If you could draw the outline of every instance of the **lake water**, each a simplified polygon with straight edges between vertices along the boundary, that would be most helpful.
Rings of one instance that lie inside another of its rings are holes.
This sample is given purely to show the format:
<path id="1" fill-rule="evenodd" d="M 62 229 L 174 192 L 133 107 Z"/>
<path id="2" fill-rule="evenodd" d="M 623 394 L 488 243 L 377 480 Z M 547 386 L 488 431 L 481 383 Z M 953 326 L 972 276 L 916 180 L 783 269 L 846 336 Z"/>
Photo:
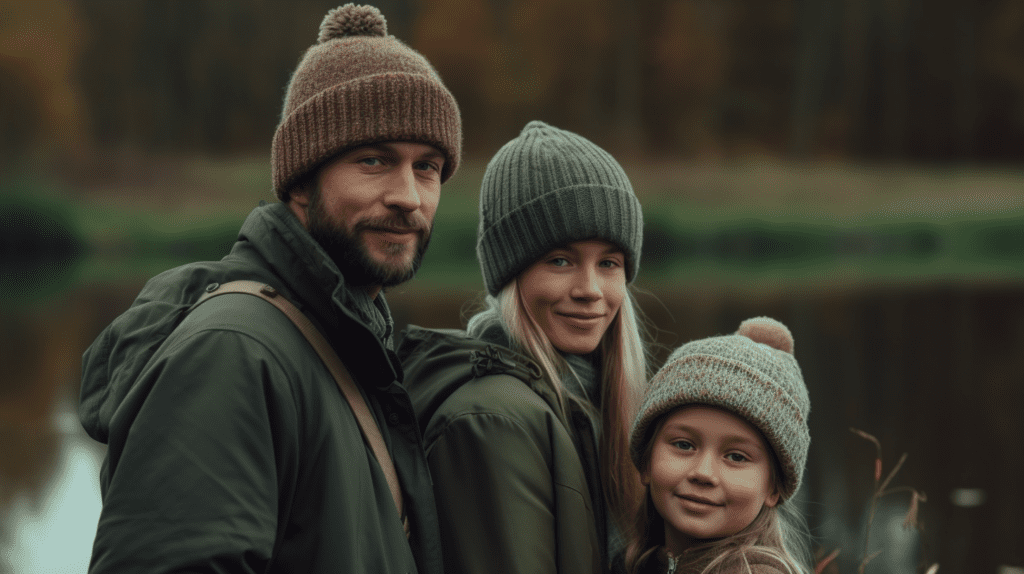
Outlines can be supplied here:
<path id="1" fill-rule="evenodd" d="M 747 317 L 766 314 L 784 321 L 794 333 L 797 355 L 812 398 L 811 447 L 802 490 L 810 525 L 819 538 L 815 547 L 826 552 L 841 546 L 840 572 L 856 572 L 874 466 L 874 447 L 847 430 L 854 425 L 881 439 L 886 472 L 904 451 L 910 456 L 893 484 L 914 486 L 929 496 L 921 508 L 924 532 L 907 539 L 898 529 L 908 504 L 906 495 L 887 496 L 873 529 L 873 546 L 886 550 L 868 570 L 874 574 L 909 572 L 908 563 L 941 561 L 943 574 L 995 573 L 1024 564 L 1024 494 L 1017 483 L 1024 472 L 1024 459 L 1006 454 L 1019 452 L 1019 438 L 1024 435 L 1024 382 L 1024 284 L 976 285 L 964 283 L 892 286 L 868 289 L 685 290 L 684 294 L 668 286 L 647 287 L 658 297 L 643 295 L 638 301 L 657 329 L 656 361 L 664 358 L 672 347 L 698 337 L 732 332 Z M 98 479 L 104 448 L 84 434 L 75 411 L 81 353 L 110 321 L 128 307 L 141 286 L 142 280 L 120 284 L 77 286 L 17 310 L 0 308 L 0 574 L 85 573 L 100 509 Z M 432 290 L 414 282 L 388 293 L 397 324 L 458 327 L 463 307 L 474 291 Z"/>
<path id="2" fill-rule="evenodd" d="M 0 543 L 0 561 L 14 574 L 83 574 L 87 572 L 94 535 L 101 508 L 101 501 L 98 476 L 105 449 L 85 434 L 70 401 L 63 401 L 52 418 L 53 429 L 60 438 L 54 471 L 35 501 L 25 494 L 16 497 L 6 512 L 6 527 L 13 526 Z"/>

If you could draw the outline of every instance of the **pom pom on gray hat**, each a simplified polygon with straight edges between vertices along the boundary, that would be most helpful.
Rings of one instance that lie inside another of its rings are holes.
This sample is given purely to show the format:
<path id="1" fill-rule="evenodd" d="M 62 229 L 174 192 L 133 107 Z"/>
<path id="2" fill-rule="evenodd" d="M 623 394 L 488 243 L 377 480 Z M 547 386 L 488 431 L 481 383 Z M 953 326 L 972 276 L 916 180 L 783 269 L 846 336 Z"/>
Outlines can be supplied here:
<path id="1" fill-rule="evenodd" d="M 531 121 L 523 128 L 518 136 L 504 145 L 489 162 L 481 185 L 477 253 L 487 291 L 494 296 L 513 278 L 549 251 L 579 240 L 602 239 L 619 246 L 625 254 L 627 280 L 632 281 L 638 272 L 642 245 L 643 221 L 642 211 L 626 173 L 611 155 L 584 137 L 539 121 Z"/>
<path id="2" fill-rule="evenodd" d="M 766 317 L 756 317 L 742 322 L 736 334 L 695 340 L 676 349 L 651 381 L 633 425 L 629 452 L 638 469 L 645 465 L 644 452 L 659 419 L 678 408 L 688 405 L 701 404 L 722 408 L 744 419 L 760 431 L 775 454 L 783 474 L 780 480 L 783 499 L 791 497 L 800 486 L 810 442 L 807 420 L 810 412 L 810 401 L 800 368 L 793 354 L 794 340 L 788 328 L 776 320 Z"/>
<path id="3" fill-rule="evenodd" d="M 274 134 L 271 159 L 274 190 L 279 199 L 286 200 L 293 185 L 337 154 L 357 146 L 390 141 L 405 141 L 432 145 L 446 156 L 441 175 L 443 183 L 455 172 L 460 162 L 462 135 L 460 113 L 457 104 L 435 70 L 422 55 L 387 33 L 386 19 L 376 7 L 349 4 L 330 10 L 320 25 L 317 42 L 307 50 L 289 81 L 280 122 Z"/>

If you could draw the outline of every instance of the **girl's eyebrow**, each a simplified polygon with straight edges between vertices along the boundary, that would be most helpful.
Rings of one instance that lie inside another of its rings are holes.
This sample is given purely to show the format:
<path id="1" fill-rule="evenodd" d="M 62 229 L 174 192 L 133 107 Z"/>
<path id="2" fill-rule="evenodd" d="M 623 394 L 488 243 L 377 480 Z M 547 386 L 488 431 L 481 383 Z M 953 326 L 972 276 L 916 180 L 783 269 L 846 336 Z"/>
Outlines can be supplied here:
<path id="1" fill-rule="evenodd" d="M 724 445 L 743 447 L 749 450 L 755 451 L 759 453 L 763 453 L 764 449 L 761 444 L 761 441 L 756 439 L 739 435 L 729 435 L 722 441 Z"/>
<path id="2" fill-rule="evenodd" d="M 692 425 L 688 425 L 684 423 L 677 422 L 666 424 L 663 428 L 663 430 L 668 431 L 672 431 L 687 432 L 693 434 L 701 434 L 700 429 Z"/>

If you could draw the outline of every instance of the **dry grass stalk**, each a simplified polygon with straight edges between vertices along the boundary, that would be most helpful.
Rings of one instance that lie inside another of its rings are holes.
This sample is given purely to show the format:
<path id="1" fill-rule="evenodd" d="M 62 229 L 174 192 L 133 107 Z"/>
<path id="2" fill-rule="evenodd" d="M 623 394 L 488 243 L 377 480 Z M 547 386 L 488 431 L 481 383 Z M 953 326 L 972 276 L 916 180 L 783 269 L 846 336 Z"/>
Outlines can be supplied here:
<path id="1" fill-rule="evenodd" d="M 925 495 L 913 488 L 904 486 L 888 488 L 895 476 L 902 467 L 907 457 L 906 453 L 902 454 L 900 458 L 886 477 L 882 481 L 882 460 L 881 445 L 877 438 L 870 434 L 858 429 L 850 427 L 851 432 L 873 443 L 876 448 L 876 453 L 874 479 L 874 486 L 865 531 L 865 539 L 861 562 L 858 567 L 858 574 L 863 574 L 868 563 L 882 552 L 880 550 L 869 554 L 871 529 L 876 512 L 877 502 L 881 497 L 898 492 L 909 492 L 911 496 L 910 506 L 903 523 L 904 528 L 919 528 L 918 517 L 919 503 L 927 501 Z M 838 549 L 817 565 L 815 569 L 817 574 L 838 555 Z M 938 563 L 934 563 L 928 570 L 926 574 L 935 574 L 938 570 Z"/>
<path id="2" fill-rule="evenodd" d="M 840 548 L 836 548 L 827 556 L 817 562 L 814 569 L 814 574 L 822 574 L 826 567 L 839 556 L 841 550 Z"/>

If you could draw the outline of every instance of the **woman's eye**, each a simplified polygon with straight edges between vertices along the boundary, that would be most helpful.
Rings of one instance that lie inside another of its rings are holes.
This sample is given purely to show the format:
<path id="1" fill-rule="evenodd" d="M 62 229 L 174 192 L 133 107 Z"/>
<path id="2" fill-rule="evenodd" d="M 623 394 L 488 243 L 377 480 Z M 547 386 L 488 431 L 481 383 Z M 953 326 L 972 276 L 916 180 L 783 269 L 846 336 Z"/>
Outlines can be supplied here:
<path id="1" fill-rule="evenodd" d="M 689 442 L 684 440 L 678 440 L 673 442 L 672 441 L 672 445 L 682 450 L 690 450 L 694 449 L 693 445 Z"/>
<path id="2" fill-rule="evenodd" d="M 747 457 L 739 453 L 729 453 L 726 457 L 730 460 L 734 462 L 743 462 L 748 460 Z"/>
<path id="3" fill-rule="evenodd" d="M 358 162 L 368 166 L 376 166 L 381 165 L 381 160 L 376 157 L 367 157 L 359 160 Z"/>
<path id="4" fill-rule="evenodd" d="M 613 259 L 607 259 L 609 260 L 604 260 L 600 262 L 600 267 L 613 268 L 621 266 L 619 262 Z"/>
<path id="5" fill-rule="evenodd" d="M 549 263 L 555 266 L 562 267 L 568 265 L 569 263 L 567 259 L 562 257 L 556 257 L 549 260 Z"/>

